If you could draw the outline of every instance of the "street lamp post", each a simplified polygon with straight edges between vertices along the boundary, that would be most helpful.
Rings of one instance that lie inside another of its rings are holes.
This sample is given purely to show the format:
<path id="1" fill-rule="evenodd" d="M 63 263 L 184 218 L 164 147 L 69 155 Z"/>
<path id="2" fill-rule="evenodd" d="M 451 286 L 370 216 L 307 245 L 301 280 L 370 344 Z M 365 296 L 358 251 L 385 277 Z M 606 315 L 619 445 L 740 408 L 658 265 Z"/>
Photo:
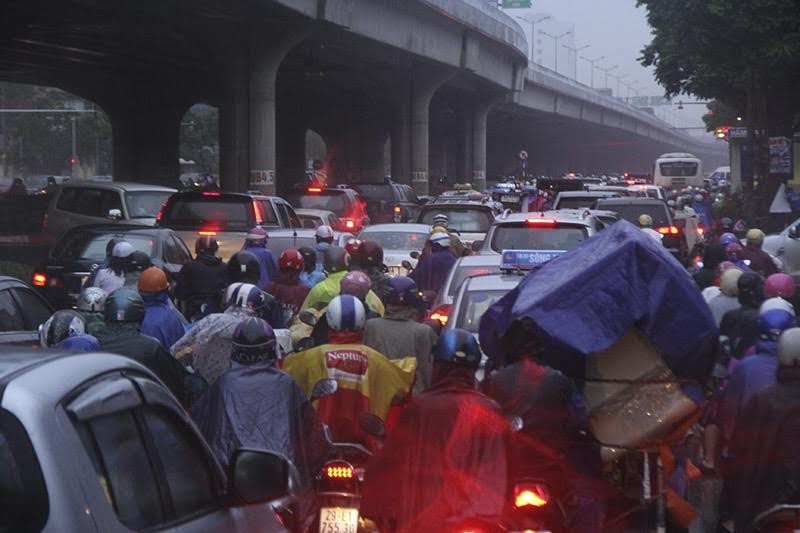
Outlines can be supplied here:
<path id="1" fill-rule="evenodd" d="M 558 48 L 559 40 L 567 35 L 574 33 L 571 29 L 558 35 L 553 35 L 540 29 L 538 33 L 549 37 L 554 40 L 554 63 L 555 68 L 554 69 L 556 73 L 559 73 L 558 66 Z"/>
<path id="2" fill-rule="evenodd" d="M 626 83 L 626 85 L 628 89 L 627 96 L 627 100 L 630 101 L 631 93 L 632 88 L 636 93 L 638 97 L 638 89 L 634 89 L 634 87 L 640 83 L 639 81 L 635 81 L 627 85 Z"/>
<path id="3" fill-rule="evenodd" d="M 535 25 L 546 20 L 552 19 L 552 15 L 545 15 L 538 18 L 527 18 L 520 16 L 514 16 L 518 19 L 522 20 L 531 24 L 531 49 L 530 51 L 531 55 L 530 59 L 532 62 L 536 62 L 535 57 L 535 46 L 536 32 Z"/>
<path id="4" fill-rule="evenodd" d="M 576 48 L 565 44 L 564 43 L 563 47 L 569 50 L 573 53 L 574 60 L 573 65 L 573 79 L 577 80 L 577 67 L 578 53 L 590 47 L 590 44 L 587 44 L 581 47 Z"/>
<path id="5" fill-rule="evenodd" d="M 590 74 L 591 84 L 591 88 L 594 88 L 594 75 L 595 63 L 604 59 L 605 59 L 605 56 L 600 56 L 596 58 L 592 59 L 586 58 L 588 57 L 581 56 L 581 58 L 589 63 L 591 68 Z"/>
<path id="6" fill-rule="evenodd" d="M 604 88 L 608 89 L 608 81 L 609 73 L 613 71 L 619 67 L 619 65 L 615 65 L 613 66 L 608 68 L 598 67 L 597 68 L 601 70 L 605 73 L 605 79 Z"/>
<path id="7" fill-rule="evenodd" d="M 617 87 L 616 96 L 621 99 L 620 90 L 621 81 L 626 78 L 629 77 L 629 74 L 625 74 L 621 76 L 611 76 L 614 77 L 617 81 Z"/>

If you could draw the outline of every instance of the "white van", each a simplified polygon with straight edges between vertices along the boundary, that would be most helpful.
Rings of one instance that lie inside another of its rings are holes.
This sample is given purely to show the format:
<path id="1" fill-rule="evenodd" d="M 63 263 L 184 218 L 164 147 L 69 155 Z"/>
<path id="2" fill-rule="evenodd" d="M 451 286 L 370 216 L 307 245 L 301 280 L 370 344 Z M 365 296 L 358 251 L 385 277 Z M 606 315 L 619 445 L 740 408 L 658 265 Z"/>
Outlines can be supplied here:
<path id="1" fill-rule="evenodd" d="M 666 189 L 680 189 L 689 186 L 698 187 L 702 187 L 704 183 L 702 161 L 691 153 L 668 153 L 662 155 L 655 161 L 654 172 L 654 184 L 662 187 Z"/>

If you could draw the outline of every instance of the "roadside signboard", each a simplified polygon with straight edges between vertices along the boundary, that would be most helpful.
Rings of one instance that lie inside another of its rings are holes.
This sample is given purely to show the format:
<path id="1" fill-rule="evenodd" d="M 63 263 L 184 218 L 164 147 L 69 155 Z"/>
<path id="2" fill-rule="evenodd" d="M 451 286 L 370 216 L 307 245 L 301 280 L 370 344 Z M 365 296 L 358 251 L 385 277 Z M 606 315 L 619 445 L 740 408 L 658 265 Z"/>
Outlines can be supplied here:
<path id="1" fill-rule="evenodd" d="M 502 8 L 507 9 L 528 8 L 532 8 L 532 0 L 502 0 Z"/>

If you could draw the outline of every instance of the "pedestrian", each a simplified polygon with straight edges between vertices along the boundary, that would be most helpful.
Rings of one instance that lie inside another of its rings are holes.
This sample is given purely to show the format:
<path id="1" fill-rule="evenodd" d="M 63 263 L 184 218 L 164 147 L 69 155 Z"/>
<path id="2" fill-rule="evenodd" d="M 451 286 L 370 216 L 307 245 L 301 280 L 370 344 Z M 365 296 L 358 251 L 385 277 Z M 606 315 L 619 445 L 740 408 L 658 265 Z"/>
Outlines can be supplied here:
<path id="1" fill-rule="evenodd" d="M 156 267 L 150 267 L 141 273 L 138 281 L 137 288 L 144 302 L 145 308 L 145 314 L 140 329 L 141 333 L 157 339 L 165 350 L 169 350 L 173 344 L 179 340 L 185 333 L 184 321 L 178 311 L 172 307 L 168 292 L 169 286 L 166 275 L 162 270 Z"/>
<path id="2" fill-rule="evenodd" d="M 300 247 L 298 250 L 304 258 L 304 266 L 303 270 L 300 274 L 300 281 L 309 288 L 312 288 L 326 277 L 323 271 L 316 271 L 317 259 L 317 255 L 315 249 L 308 247 Z"/>
<path id="3" fill-rule="evenodd" d="M 280 303 L 283 309 L 285 324 L 291 324 L 293 318 L 300 310 L 310 288 L 300 281 L 300 276 L 305 265 L 304 258 L 298 250 L 288 249 L 282 252 L 278 260 L 279 272 L 276 279 L 267 284 L 266 292 L 276 298 Z"/>
<path id="4" fill-rule="evenodd" d="M 754 228 L 746 232 L 746 244 L 743 250 L 740 251 L 740 256 L 742 260 L 749 260 L 749 267 L 754 271 L 766 278 L 771 275 L 780 272 L 769 254 L 762 249 L 763 242 L 765 236 L 763 231 Z"/>
<path id="5" fill-rule="evenodd" d="M 416 267 L 408 276 L 415 281 L 420 291 L 424 292 L 429 291 L 436 293 L 440 290 L 451 268 L 456 261 L 456 258 L 450 250 L 450 237 L 445 233 L 436 232 L 431 234 L 428 240 L 431 247 L 431 253 L 425 257 L 421 257 Z"/>
<path id="6" fill-rule="evenodd" d="M 99 270 L 95 278 L 93 286 L 98 287 L 103 290 L 109 295 L 124 285 L 127 265 L 127 259 L 136 249 L 126 241 L 121 241 L 115 245 L 112 251 L 112 255 L 109 261 L 108 267 Z"/>
<path id="7" fill-rule="evenodd" d="M 100 342 L 93 336 L 86 333 L 86 322 L 82 315 L 76 311 L 70 309 L 56 311 L 39 329 L 40 345 L 45 348 L 60 349 L 77 352 L 101 351 Z"/>
<path id="8" fill-rule="evenodd" d="M 266 246 L 268 238 L 268 233 L 262 227 L 254 227 L 248 231 L 242 250 L 253 254 L 257 257 L 259 264 L 259 277 L 256 284 L 259 288 L 264 289 L 270 281 L 277 279 L 278 273 L 278 269 L 273 254 Z"/>
<path id="9" fill-rule="evenodd" d="M 108 295 L 105 291 L 97 287 L 89 287 L 83 288 L 76 302 L 76 307 L 83 317 L 86 324 L 86 333 L 93 334 L 103 327 L 105 323 L 103 312 L 105 300 Z"/>
<path id="10" fill-rule="evenodd" d="M 417 321 L 421 311 L 422 303 L 415 281 L 406 277 L 393 277 L 388 280 L 388 293 L 384 301 L 387 308 L 383 317 L 367 320 L 365 328 L 364 343 L 390 359 L 413 357 L 417 359 L 417 373 L 413 392 L 416 396 L 431 386 L 432 360 L 432 352 L 437 340 L 437 335 L 431 327 Z"/>
<path id="11" fill-rule="evenodd" d="M 226 285 L 226 265 L 216 254 L 219 248 L 217 240 L 209 236 L 201 236 L 195 242 L 195 259 L 183 265 L 176 278 L 175 295 L 184 316 L 191 321 L 197 320 L 203 315 L 205 307 L 215 302 Z"/>
<path id="12" fill-rule="evenodd" d="M 729 311 L 736 309 L 740 306 L 738 299 L 738 281 L 743 273 L 739 268 L 731 268 L 722 273 L 720 284 L 720 292 L 708 301 L 714 319 L 718 326 L 721 324 L 724 315 Z"/>

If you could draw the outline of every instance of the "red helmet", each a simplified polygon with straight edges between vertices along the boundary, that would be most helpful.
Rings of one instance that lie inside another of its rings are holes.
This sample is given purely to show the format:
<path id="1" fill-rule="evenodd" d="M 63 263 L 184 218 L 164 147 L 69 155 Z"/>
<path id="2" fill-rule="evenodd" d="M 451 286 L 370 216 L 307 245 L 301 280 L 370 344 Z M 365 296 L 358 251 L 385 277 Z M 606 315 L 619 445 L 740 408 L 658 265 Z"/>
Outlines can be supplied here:
<path id="1" fill-rule="evenodd" d="M 283 270 L 284 269 L 300 271 L 304 269 L 304 259 L 301 253 L 295 249 L 286 249 L 280 255 L 278 263 L 279 269 Z"/>
<path id="2" fill-rule="evenodd" d="M 779 273 L 768 276 L 764 284 L 763 293 L 766 299 L 777 297 L 780 297 L 785 299 L 793 297 L 796 291 L 796 283 L 790 275 L 783 273 Z"/>
<path id="3" fill-rule="evenodd" d="M 358 261 L 359 265 L 363 267 L 373 266 L 377 267 L 383 264 L 384 255 L 382 247 L 376 241 L 364 240 L 359 248 Z"/>
<path id="4" fill-rule="evenodd" d="M 361 240 L 354 238 L 349 240 L 348 240 L 345 246 L 346 251 L 354 258 L 357 257 L 357 254 L 362 242 Z"/>

